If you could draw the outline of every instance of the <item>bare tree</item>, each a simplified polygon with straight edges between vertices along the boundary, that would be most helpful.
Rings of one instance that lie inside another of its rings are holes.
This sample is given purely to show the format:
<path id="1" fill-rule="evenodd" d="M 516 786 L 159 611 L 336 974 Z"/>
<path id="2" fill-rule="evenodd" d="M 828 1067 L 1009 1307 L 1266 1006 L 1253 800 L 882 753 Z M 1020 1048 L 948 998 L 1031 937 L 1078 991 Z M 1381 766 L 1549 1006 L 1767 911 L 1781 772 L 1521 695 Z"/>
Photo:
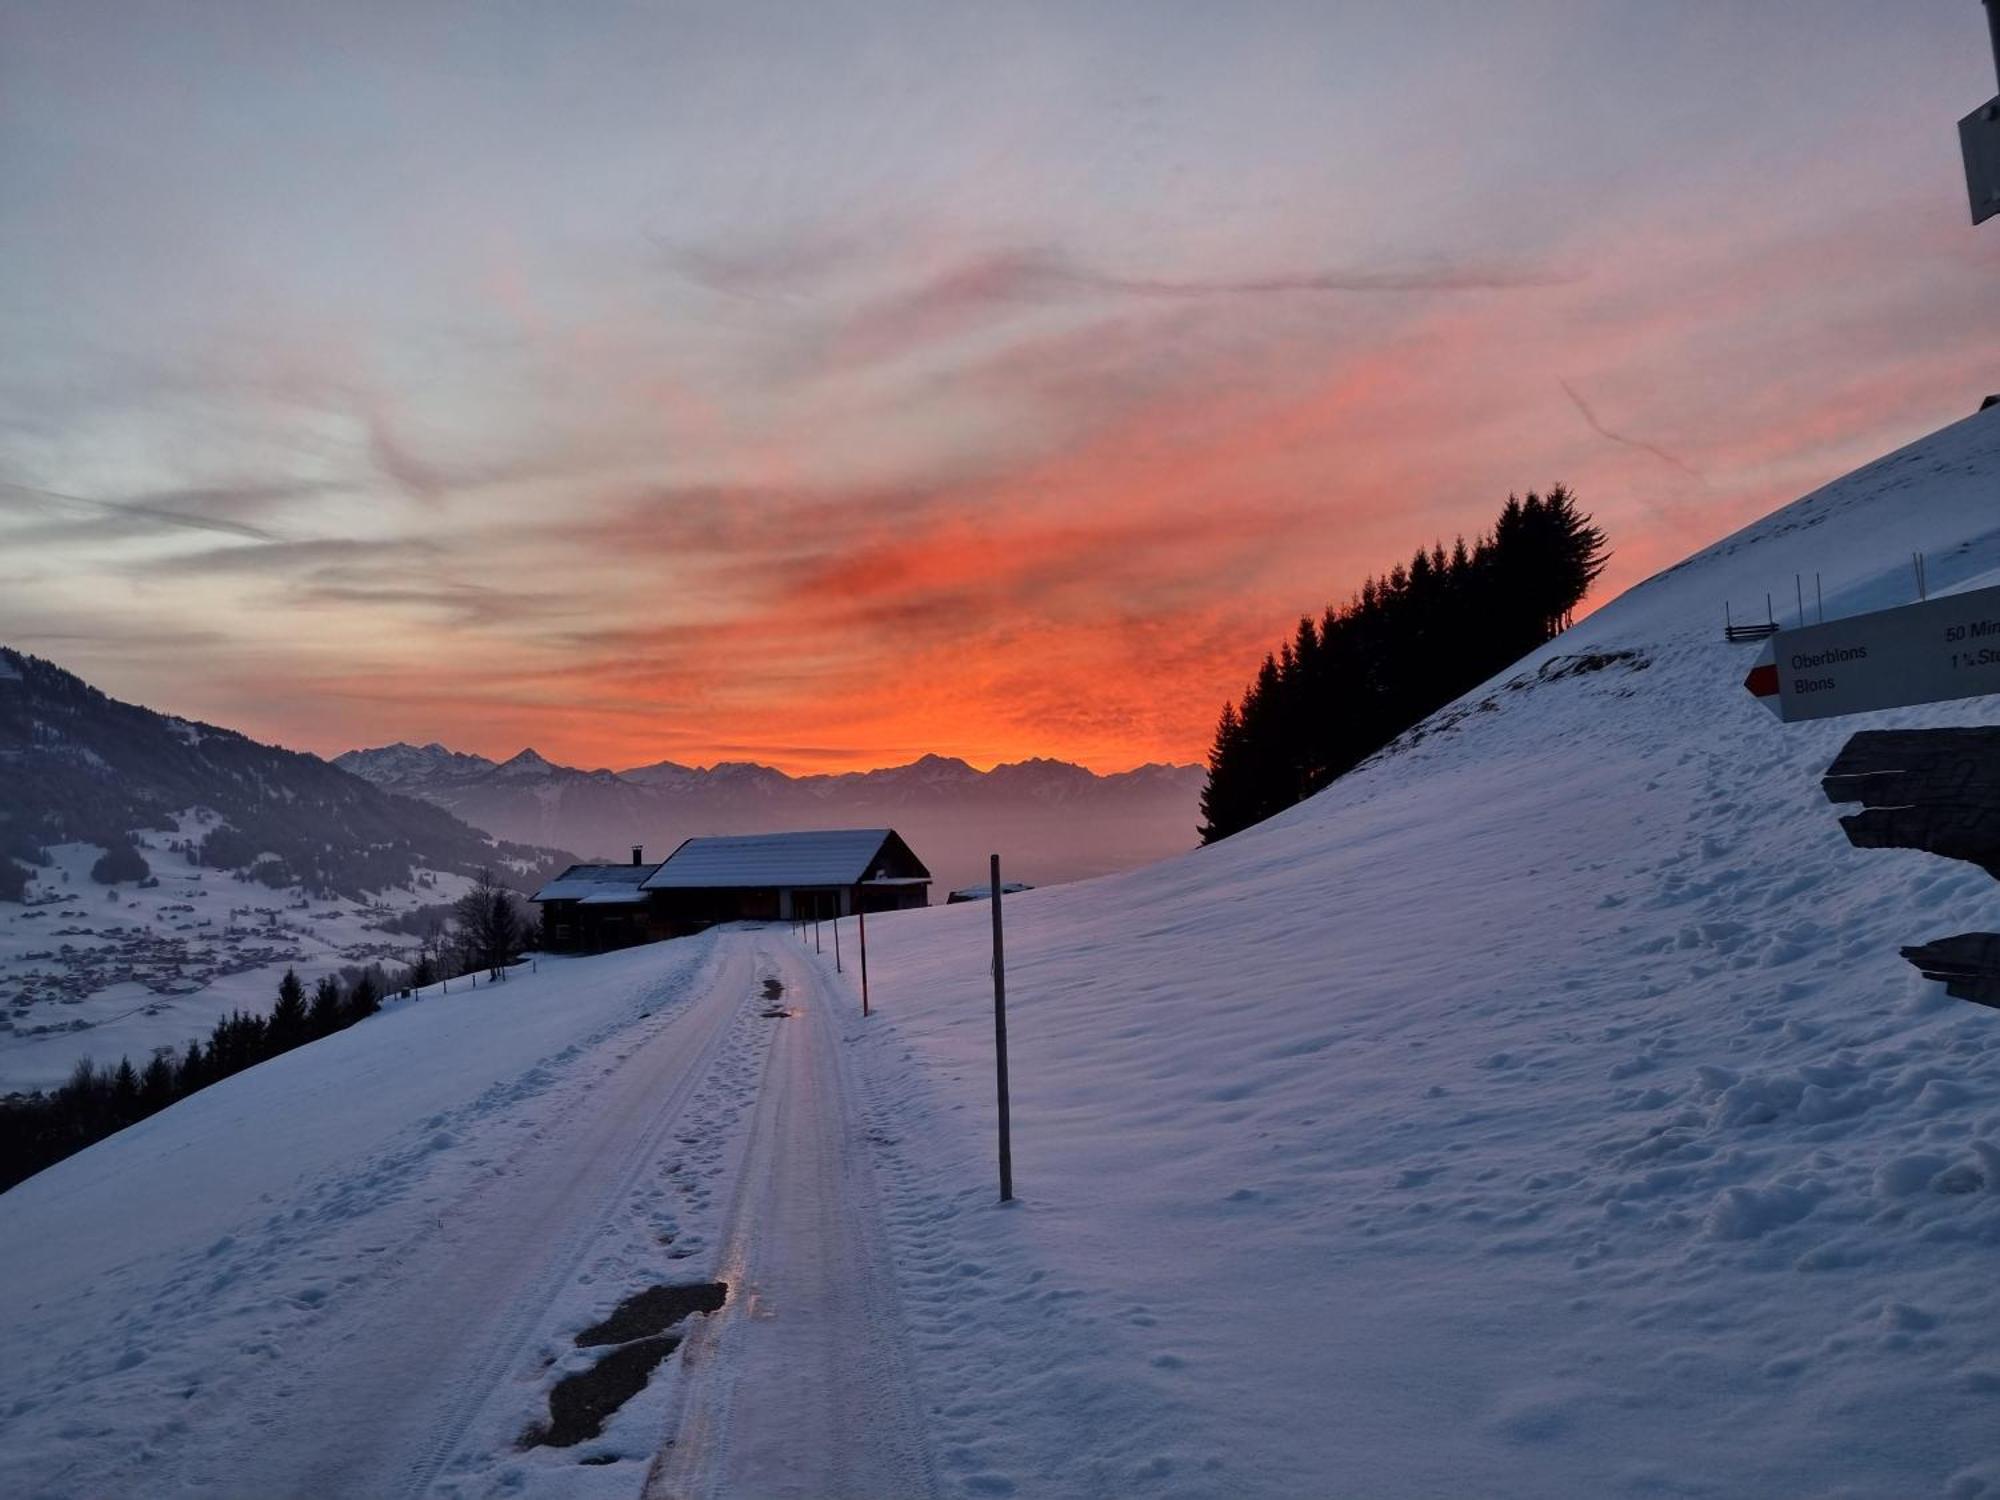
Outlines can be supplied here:
<path id="1" fill-rule="evenodd" d="M 456 901 L 454 913 L 457 941 L 467 970 L 484 967 L 492 980 L 505 979 L 507 966 L 519 955 L 523 930 L 514 902 L 514 893 L 498 882 L 490 868 L 482 868 L 473 887 Z"/>

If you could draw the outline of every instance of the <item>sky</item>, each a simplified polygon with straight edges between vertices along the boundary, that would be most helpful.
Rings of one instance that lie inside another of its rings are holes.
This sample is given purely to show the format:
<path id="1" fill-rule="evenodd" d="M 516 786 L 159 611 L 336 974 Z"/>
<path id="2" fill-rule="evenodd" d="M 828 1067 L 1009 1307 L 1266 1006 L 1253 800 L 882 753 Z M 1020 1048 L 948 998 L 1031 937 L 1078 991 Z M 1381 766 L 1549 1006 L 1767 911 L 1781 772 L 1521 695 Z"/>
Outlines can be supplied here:
<path id="1" fill-rule="evenodd" d="M 1972 0 L 1631 3 L 843 3 L 9 3 L 0 31 L 0 642 L 50 658 L 116 695 L 322 754 L 400 739 L 591 766 L 752 759 L 799 772 L 895 764 L 932 751 L 982 764 L 1049 754 L 1107 770 L 1203 756 L 1218 712 L 1293 625 L 1423 545 L 1482 530 L 1508 495 L 1568 483 L 1617 549 L 1596 603 L 1844 470 L 1972 411 L 2000 382 L 2000 225 L 1970 226 L 1954 123 L 1996 89 L 1984 18 Z"/>

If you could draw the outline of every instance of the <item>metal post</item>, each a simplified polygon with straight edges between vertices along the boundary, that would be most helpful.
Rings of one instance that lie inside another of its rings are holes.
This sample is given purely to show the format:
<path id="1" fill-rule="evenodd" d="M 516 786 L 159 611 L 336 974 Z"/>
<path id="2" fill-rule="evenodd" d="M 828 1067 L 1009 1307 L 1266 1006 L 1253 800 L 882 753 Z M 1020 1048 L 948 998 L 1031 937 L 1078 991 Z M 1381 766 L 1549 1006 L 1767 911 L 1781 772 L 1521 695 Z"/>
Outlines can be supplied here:
<path id="1" fill-rule="evenodd" d="M 996 852 L 990 858 L 993 947 L 993 971 L 995 1016 L 1000 1202 L 1013 1200 L 1005 993 L 1000 858 Z"/>
<path id="2" fill-rule="evenodd" d="M 1798 621 L 1802 629 L 1806 622 L 1803 611 L 1802 579 L 1800 575 L 1795 572 L 1795 588 L 1797 599 Z"/>
<path id="3" fill-rule="evenodd" d="M 813 937 L 815 954 L 823 953 L 818 906 L 818 898 L 815 894 L 813 920 Z"/>
<path id="4" fill-rule="evenodd" d="M 1995 62 L 1996 78 L 2000 78 L 2000 0 L 1985 0 L 1990 35 Z"/>
<path id="5" fill-rule="evenodd" d="M 869 1014 L 869 987 L 866 948 L 865 908 L 857 901 L 857 918 L 860 947 L 860 966 L 862 1013 L 865 1019 Z"/>
<path id="6" fill-rule="evenodd" d="M 1824 624 L 1824 608 L 1821 575 L 1816 571 L 1816 602 L 1818 623 Z"/>
<path id="7" fill-rule="evenodd" d="M 843 972 L 842 966 L 839 922 L 841 916 L 836 912 L 832 922 L 837 974 Z"/>

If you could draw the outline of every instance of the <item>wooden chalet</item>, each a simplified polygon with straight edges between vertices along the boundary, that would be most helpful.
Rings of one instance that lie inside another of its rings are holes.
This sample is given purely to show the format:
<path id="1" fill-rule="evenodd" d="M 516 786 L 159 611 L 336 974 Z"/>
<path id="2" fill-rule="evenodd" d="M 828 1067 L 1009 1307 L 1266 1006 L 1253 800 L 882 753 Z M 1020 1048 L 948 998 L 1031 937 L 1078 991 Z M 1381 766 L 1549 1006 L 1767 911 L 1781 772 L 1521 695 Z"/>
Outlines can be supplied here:
<path id="1" fill-rule="evenodd" d="M 679 933 L 726 921 L 822 919 L 855 913 L 899 910 L 927 905 L 931 874 L 894 829 L 878 828 L 689 838 L 641 882 L 649 903 L 649 920 L 658 929 Z"/>
<path id="2" fill-rule="evenodd" d="M 624 947 L 667 935 L 654 929 L 643 882 L 661 866 L 642 862 L 642 849 L 635 845 L 630 864 L 575 864 L 541 887 L 531 899 L 541 908 L 543 950 L 551 952 L 590 953 Z"/>

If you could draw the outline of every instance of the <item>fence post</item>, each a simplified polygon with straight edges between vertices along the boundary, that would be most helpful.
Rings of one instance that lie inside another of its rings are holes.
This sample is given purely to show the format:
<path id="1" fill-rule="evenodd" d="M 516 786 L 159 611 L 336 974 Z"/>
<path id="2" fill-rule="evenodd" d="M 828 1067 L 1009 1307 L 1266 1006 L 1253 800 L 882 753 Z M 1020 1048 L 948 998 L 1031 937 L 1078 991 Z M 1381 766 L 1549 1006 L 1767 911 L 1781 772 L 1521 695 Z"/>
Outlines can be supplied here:
<path id="1" fill-rule="evenodd" d="M 993 948 L 992 968 L 994 987 L 1000 1200 L 1004 1203 L 1013 1199 L 1004 966 L 1004 955 L 1000 857 L 995 853 L 990 858 Z"/>
<path id="2" fill-rule="evenodd" d="M 832 922 L 837 974 L 844 972 L 842 964 L 839 921 L 841 916 L 836 912 Z"/>
<path id="3" fill-rule="evenodd" d="M 862 1012 L 865 1019 L 869 1014 L 869 989 L 866 944 L 865 909 L 857 905 L 857 918 L 860 947 L 860 969 Z"/>

